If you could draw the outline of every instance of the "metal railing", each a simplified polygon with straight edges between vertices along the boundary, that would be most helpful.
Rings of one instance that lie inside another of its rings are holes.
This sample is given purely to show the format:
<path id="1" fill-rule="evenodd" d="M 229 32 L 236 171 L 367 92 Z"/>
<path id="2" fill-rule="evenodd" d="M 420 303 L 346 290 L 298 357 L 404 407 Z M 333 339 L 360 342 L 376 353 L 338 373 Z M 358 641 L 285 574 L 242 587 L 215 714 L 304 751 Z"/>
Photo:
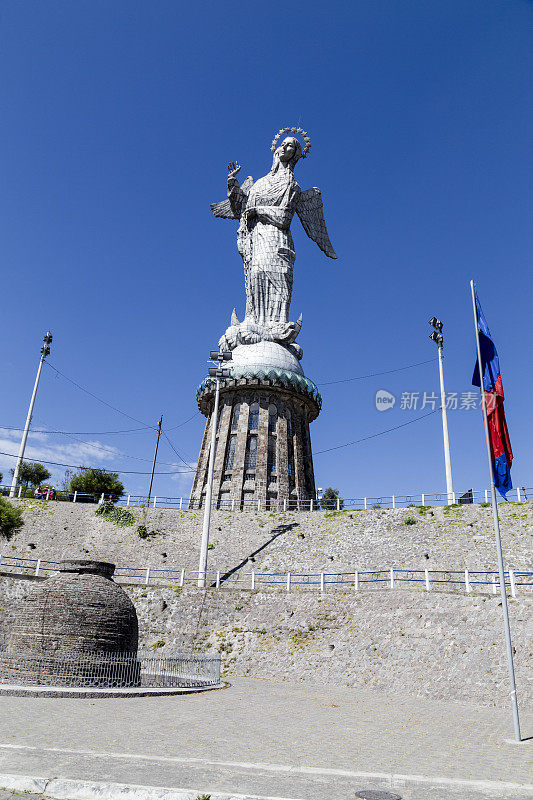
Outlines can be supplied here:
<path id="1" fill-rule="evenodd" d="M 158 688 L 217 686 L 220 682 L 221 658 L 219 654 L 203 655 L 178 653 L 158 656 L 152 652 L 86 653 L 68 653 L 38 654 L 0 650 L 0 683 L 29 686 L 36 685 L 71 687 L 96 687 L 100 688 L 121 687 L 145 687 Z"/>
<path id="2" fill-rule="evenodd" d="M 464 569 L 453 570 L 408 569 L 389 567 L 384 569 L 310 573 L 296 572 L 233 571 L 209 570 L 206 574 L 206 579 L 211 588 L 242 588 L 254 590 L 270 586 L 283 588 L 289 591 L 294 588 L 316 588 L 323 592 L 327 587 L 354 588 L 394 588 L 402 584 L 421 584 L 426 591 L 442 587 L 459 588 L 469 593 L 477 586 L 486 587 L 495 595 L 499 590 L 499 575 L 497 571 Z M 141 567 L 120 566 L 115 569 L 114 577 L 118 582 L 145 586 L 173 584 L 183 588 L 187 584 L 197 585 L 200 574 L 197 569 L 180 568 L 182 569 L 158 568 L 149 565 Z M 62 562 L 0 555 L 0 570 L 6 573 L 21 574 L 36 577 L 45 577 L 59 571 Z M 506 584 L 512 597 L 517 597 L 518 587 L 533 588 L 533 571 L 506 569 Z"/>
<path id="3" fill-rule="evenodd" d="M 275 511 L 279 512 L 296 511 L 359 511 L 377 509 L 403 508 L 421 506 L 439 506 L 490 503 L 490 489 L 470 489 L 462 493 L 454 492 L 449 495 L 445 492 L 436 492 L 387 495 L 371 497 L 298 500 L 251 500 L 241 501 L 221 499 L 213 499 L 212 508 L 228 511 Z M 156 495 L 150 499 L 150 508 L 172 508 L 182 511 L 191 511 L 203 509 L 204 501 L 182 497 L 172 497 Z M 65 492 L 54 489 L 52 495 L 47 491 L 41 499 L 52 499 L 69 502 L 100 504 L 106 500 L 113 500 L 113 495 L 75 492 Z M 129 494 L 125 494 L 114 503 L 130 507 L 147 506 L 147 496 Z M 515 487 L 508 496 L 509 501 L 526 502 L 533 498 L 533 488 Z M 35 498 L 35 489 L 19 487 L 16 494 L 17 498 Z M 0 494 L 8 496 L 10 487 L 0 485 Z"/>

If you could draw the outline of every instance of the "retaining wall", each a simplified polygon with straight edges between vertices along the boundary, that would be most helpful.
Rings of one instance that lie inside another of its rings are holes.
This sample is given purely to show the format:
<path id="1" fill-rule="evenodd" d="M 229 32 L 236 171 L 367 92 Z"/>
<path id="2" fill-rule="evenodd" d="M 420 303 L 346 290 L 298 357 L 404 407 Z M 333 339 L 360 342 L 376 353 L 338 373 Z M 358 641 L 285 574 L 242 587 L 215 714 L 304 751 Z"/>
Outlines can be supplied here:
<path id="1" fill-rule="evenodd" d="M 177 649 L 196 647 L 205 652 L 222 652 L 224 676 L 239 675 L 322 684 L 375 687 L 390 693 L 397 691 L 443 699 L 465 700 L 488 705 L 501 705 L 508 702 L 508 685 L 502 628 L 502 615 L 499 597 L 451 593 L 427 594 L 423 590 L 401 589 L 384 592 L 359 593 L 340 590 L 320 596 L 302 591 L 288 594 L 280 590 L 261 592 L 227 589 L 219 591 L 172 587 L 126 587 L 139 615 L 140 645 L 162 655 Z M 532 621 L 533 599 L 527 596 L 509 600 L 519 700 L 524 705 L 533 701 L 532 646 Z M 0 577 L 0 630 L 5 630 L 19 602 L 25 597 L 33 582 Z"/>
<path id="2" fill-rule="evenodd" d="M 228 589 L 203 591 L 175 586 L 160 587 L 126 586 L 138 610 L 141 646 L 163 653 L 191 646 L 222 652 L 225 674 L 295 680 L 351 686 L 371 686 L 385 690 L 499 705 L 509 700 L 499 596 L 487 593 L 470 595 L 458 590 L 426 593 L 422 587 L 360 592 L 341 589 L 325 592 Z M 435 508 L 419 512 L 416 508 L 354 512 L 272 513 L 214 512 L 212 520 L 210 567 L 226 571 L 242 565 L 246 570 L 336 571 L 393 566 L 400 568 L 496 569 L 496 557 L 490 507 L 470 506 L 447 510 Z M 136 524 L 122 529 L 94 515 L 95 507 L 40 501 L 23 501 L 25 527 L 8 542 L 0 541 L 3 554 L 54 559 L 82 557 L 111 561 L 119 565 L 196 568 L 202 520 L 200 513 L 161 509 L 135 510 Z M 509 603 L 520 703 L 533 700 L 532 660 L 532 600 L 527 589 Z M 506 565 L 518 569 L 531 569 L 532 505 L 510 503 L 501 507 L 502 539 Z M 31 587 L 32 581 L 0 577 L 0 635 L 5 632 L 18 603 Z M 149 539 L 140 539 L 135 527 L 142 522 L 148 526 Z M 404 523 L 409 515 L 416 520 L 411 526 Z"/>

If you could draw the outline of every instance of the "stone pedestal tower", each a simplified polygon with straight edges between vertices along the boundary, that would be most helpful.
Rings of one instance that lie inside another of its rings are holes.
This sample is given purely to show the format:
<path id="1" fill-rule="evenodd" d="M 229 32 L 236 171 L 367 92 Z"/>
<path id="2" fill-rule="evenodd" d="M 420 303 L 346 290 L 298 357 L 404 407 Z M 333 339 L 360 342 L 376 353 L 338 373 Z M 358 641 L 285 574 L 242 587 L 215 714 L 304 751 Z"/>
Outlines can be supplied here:
<path id="1" fill-rule="evenodd" d="M 202 506 L 206 494 L 212 425 L 217 425 L 212 502 L 219 507 L 243 508 L 247 507 L 270 508 L 300 507 L 316 497 L 309 426 L 321 410 L 321 398 L 316 386 L 305 377 L 300 363 L 303 353 L 296 340 L 302 325 L 301 315 L 296 323 L 289 320 L 295 253 L 290 227 L 294 214 L 298 215 L 307 234 L 329 258 L 336 258 L 325 224 L 320 190 L 315 187 L 302 192 L 294 177 L 293 170 L 299 159 L 307 156 L 311 144 L 306 132 L 296 127 L 279 130 L 272 143 L 273 163 L 269 173 L 255 182 L 250 176 L 240 185 L 236 177 L 241 167 L 234 162 L 228 166 L 227 199 L 211 206 L 214 216 L 239 220 L 237 246 L 244 265 L 246 296 L 245 319 L 240 323 L 234 309 L 229 327 L 219 341 L 220 351 L 231 351 L 230 376 L 221 380 L 219 418 L 213 419 L 216 379 L 207 377 L 197 391 L 198 404 L 207 421 L 191 495 L 191 506 Z M 278 148 L 277 141 L 284 132 L 300 135 L 305 143 L 304 148 L 295 136 L 287 136 Z"/>
<path id="2" fill-rule="evenodd" d="M 315 385 L 304 376 L 299 361 L 279 344 L 270 342 L 253 345 L 242 345 L 233 350 L 232 377 L 222 381 L 220 398 L 214 471 L 213 498 L 215 506 L 230 508 L 268 508 L 305 507 L 304 502 L 316 498 L 309 424 L 319 415 L 322 400 Z M 198 389 L 198 405 L 207 420 L 191 497 L 193 504 L 199 507 L 206 492 L 215 380 L 207 377 Z"/>

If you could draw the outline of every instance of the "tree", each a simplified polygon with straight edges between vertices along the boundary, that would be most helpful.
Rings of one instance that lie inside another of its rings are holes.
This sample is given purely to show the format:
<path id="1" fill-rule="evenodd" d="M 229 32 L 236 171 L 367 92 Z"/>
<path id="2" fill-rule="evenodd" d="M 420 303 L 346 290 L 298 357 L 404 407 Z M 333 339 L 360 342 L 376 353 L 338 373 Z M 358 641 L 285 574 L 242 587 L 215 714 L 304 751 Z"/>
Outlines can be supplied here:
<path id="1" fill-rule="evenodd" d="M 4 473 L 0 472 L 0 485 L 2 484 L 3 480 L 3 474 Z"/>
<path id="2" fill-rule="evenodd" d="M 2 497 L 0 497 L 0 535 L 8 540 L 9 540 L 16 531 L 22 527 L 24 523 L 23 518 L 23 513 L 22 508 L 16 507 L 8 501 Z"/>
<path id="3" fill-rule="evenodd" d="M 331 487 L 327 487 L 324 492 L 320 504 L 321 509 L 328 510 L 332 510 L 337 509 L 337 505 L 341 510 L 343 507 L 343 500 L 338 501 L 339 495 L 339 490 Z"/>
<path id="4" fill-rule="evenodd" d="M 70 489 L 70 483 L 75 474 L 74 470 L 66 469 L 63 477 L 61 480 L 60 487 L 63 492 L 68 493 Z"/>
<path id="5" fill-rule="evenodd" d="M 27 488 L 30 484 L 32 487 L 36 487 L 52 476 L 43 464 L 27 462 L 23 461 L 21 464 L 18 477 L 19 483 Z M 11 474 L 14 475 L 15 469 L 10 469 Z"/>
<path id="6" fill-rule="evenodd" d="M 103 493 L 106 497 L 114 502 L 124 494 L 124 487 L 118 476 L 118 473 L 103 471 L 105 470 L 81 467 L 79 472 L 71 478 L 69 486 L 70 491 L 89 494 L 93 494 L 98 497 Z"/>

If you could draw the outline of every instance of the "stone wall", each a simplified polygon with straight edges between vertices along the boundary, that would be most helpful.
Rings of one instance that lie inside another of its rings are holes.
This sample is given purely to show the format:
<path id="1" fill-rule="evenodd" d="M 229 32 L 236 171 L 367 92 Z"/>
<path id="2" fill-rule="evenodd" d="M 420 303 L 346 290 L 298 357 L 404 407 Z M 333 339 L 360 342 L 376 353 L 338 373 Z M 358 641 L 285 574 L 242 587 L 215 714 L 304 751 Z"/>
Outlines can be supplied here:
<path id="1" fill-rule="evenodd" d="M 228 571 L 242 564 L 247 571 L 335 572 L 369 568 L 497 569 L 491 509 L 472 504 L 453 509 L 434 508 L 421 512 L 415 508 L 354 512 L 260 513 L 215 511 L 212 516 L 211 541 L 214 547 L 209 553 L 209 568 Z M 9 542 L 0 539 L 0 552 L 5 555 L 56 560 L 71 558 L 91 558 L 123 565 L 197 569 L 203 512 L 162 509 L 133 509 L 137 522 L 131 527 L 121 528 L 96 516 L 94 505 L 25 500 L 19 501 L 24 509 L 25 525 Z M 533 504 L 508 503 L 500 506 L 503 553 L 506 564 L 514 569 L 532 569 Z M 135 528 L 144 521 L 150 533 L 148 539 L 140 539 Z M 409 516 L 417 520 L 412 526 L 405 523 Z"/>
<path id="2" fill-rule="evenodd" d="M 140 645 L 162 654 L 193 646 L 205 651 L 222 653 L 225 677 L 240 675 L 323 684 L 374 687 L 390 693 L 398 691 L 441 699 L 453 699 L 500 706 L 508 702 L 508 686 L 502 630 L 502 614 L 499 597 L 466 595 L 462 593 L 427 593 L 415 589 L 360 593 L 339 590 L 322 595 L 310 592 L 211 590 L 205 592 L 192 588 L 172 587 L 126 587 L 139 615 Z M 509 602 L 519 701 L 523 708 L 533 700 L 533 683 L 531 649 L 533 599 L 522 596 Z M 0 630 L 5 629 L 19 601 L 27 593 L 30 581 L 0 577 Z"/>
<path id="3" fill-rule="evenodd" d="M 315 590 L 278 591 L 200 590 L 174 587 L 127 587 L 139 614 L 140 644 L 162 652 L 193 645 L 223 653 L 226 675 L 246 675 L 379 688 L 493 704 L 507 702 L 507 680 L 502 634 L 502 614 L 498 596 L 481 592 L 469 595 L 460 590 L 428 593 L 416 588 L 358 592 L 333 589 L 322 595 Z M 496 557 L 490 509 L 475 505 L 455 508 L 376 510 L 361 512 L 266 513 L 214 512 L 209 567 L 226 571 L 242 565 L 245 570 L 320 572 L 387 567 L 496 569 Z M 1 553 L 33 558 L 92 558 L 125 565 L 197 569 L 202 513 L 162 509 L 134 510 L 137 524 L 122 529 L 94 515 L 95 506 L 28 500 L 23 502 L 25 527 L 8 542 L 2 541 Z M 533 505 L 510 503 L 501 506 L 502 542 L 506 564 L 517 569 L 532 569 Z M 531 600 L 524 589 L 509 603 L 520 698 L 531 697 Z M 4 636 L 17 603 L 26 593 L 30 582 L 0 577 L 0 638 Z M 150 532 L 149 539 L 139 539 L 135 526 L 145 521 Z M 408 517 L 416 518 L 415 524 L 405 524 Z"/>

